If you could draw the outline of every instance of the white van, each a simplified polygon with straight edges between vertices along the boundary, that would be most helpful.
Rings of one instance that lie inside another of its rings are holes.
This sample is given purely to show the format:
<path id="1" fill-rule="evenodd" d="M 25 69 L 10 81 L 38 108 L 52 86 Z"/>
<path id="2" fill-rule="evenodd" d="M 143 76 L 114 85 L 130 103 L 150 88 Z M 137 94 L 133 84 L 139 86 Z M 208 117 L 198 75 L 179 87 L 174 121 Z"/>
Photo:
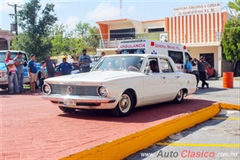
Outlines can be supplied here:
<path id="1" fill-rule="evenodd" d="M 2 50 L 0 50 L 0 87 L 1 89 L 5 89 L 8 88 L 8 73 L 7 68 L 4 62 L 4 61 L 6 57 L 6 53 L 8 50 Z M 22 52 L 22 59 L 27 62 L 28 61 L 28 57 L 26 53 L 23 51 L 13 50 L 9 50 L 10 52 L 11 52 L 11 58 L 13 58 L 17 56 L 18 52 Z M 24 68 L 23 66 L 24 72 L 24 83 L 29 83 L 29 80 L 28 73 L 26 65 Z"/>
<path id="2" fill-rule="evenodd" d="M 185 72 L 185 65 L 191 56 L 186 47 L 187 46 L 185 46 L 181 44 L 165 42 L 150 40 L 125 40 L 127 41 L 122 41 L 119 45 L 118 49 L 119 49 L 121 54 L 160 54 L 167 55 L 171 57 L 175 63 L 180 72 Z M 196 70 L 196 67 L 193 67 L 193 70 Z"/>

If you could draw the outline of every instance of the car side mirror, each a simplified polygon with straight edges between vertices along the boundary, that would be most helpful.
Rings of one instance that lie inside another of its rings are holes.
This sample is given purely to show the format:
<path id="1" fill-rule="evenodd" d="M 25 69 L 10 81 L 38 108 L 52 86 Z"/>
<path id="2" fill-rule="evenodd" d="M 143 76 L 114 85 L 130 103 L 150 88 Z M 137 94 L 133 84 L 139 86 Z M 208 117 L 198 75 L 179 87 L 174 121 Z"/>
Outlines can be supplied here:
<path id="1" fill-rule="evenodd" d="M 150 71 L 150 66 L 146 66 L 144 72 L 147 76 L 148 75 Z"/>

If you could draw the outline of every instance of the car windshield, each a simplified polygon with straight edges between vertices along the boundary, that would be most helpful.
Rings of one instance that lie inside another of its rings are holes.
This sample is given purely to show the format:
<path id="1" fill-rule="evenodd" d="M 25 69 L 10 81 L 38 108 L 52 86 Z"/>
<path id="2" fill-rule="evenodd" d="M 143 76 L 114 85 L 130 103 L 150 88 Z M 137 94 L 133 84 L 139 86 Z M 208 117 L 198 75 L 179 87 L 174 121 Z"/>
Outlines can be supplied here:
<path id="1" fill-rule="evenodd" d="M 131 71 L 140 72 L 142 65 L 142 64 L 144 57 L 138 56 L 113 56 L 111 57 L 104 57 L 100 59 L 99 63 L 96 64 L 91 71 L 100 71 L 98 70 L 107 71 Z"/>

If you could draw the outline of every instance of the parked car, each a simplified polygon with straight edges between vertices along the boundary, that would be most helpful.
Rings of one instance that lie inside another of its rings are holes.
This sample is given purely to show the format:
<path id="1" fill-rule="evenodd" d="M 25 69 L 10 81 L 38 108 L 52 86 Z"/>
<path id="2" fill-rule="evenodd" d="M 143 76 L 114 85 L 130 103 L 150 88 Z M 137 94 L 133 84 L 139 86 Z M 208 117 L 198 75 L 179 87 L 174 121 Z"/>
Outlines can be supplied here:
<path id="1" fill-rule="evenodd" d="M 71 74 L 75 74 L 80 73 L 80 68 L 78 64 L 76 63 L 71 63 L 72 67 L 72 71 Z M 57 65 L 55 69 L 54 76 L 61 76 L 61 72 L 59 68 L 59 65 Z"/>
<path id="2" fill-rule="evenodd" d="M 215 67 L 212 67 L 207 61 L 205 66 L 206 74 L 206 78 L 207 80 L 210 76 L 211 77 L 215 76 L 216 72 L 214 68 Z"/>
<path id="3" fill-rule="evenodd" d="M 64 113 L 71 113 L 78 109 L 111 109 L 114 115 L 119 116 L 125 116 L 129 115 L 133 108 L 169 101 L 173 101 L 180 104 L 183 101 L 184 97 L 195 92 L 196 90 L 196 80 L 195 75 L 179 72 L 174 62 L 170 57 L 163 55 L 158 55 L 144 54 L 140 55 L 136 54 L 132 55 L 128 55 L 115 55 L 105 56 L 99 60 L 99 62 L 94 66 L 90 72 L 81 74 L 50 78 L 46 79 L 43 88 L 44 95 L 43 99 L 48 100 L 59 107 Z M 155 60 L 155 67 L 151 64 Z"/>

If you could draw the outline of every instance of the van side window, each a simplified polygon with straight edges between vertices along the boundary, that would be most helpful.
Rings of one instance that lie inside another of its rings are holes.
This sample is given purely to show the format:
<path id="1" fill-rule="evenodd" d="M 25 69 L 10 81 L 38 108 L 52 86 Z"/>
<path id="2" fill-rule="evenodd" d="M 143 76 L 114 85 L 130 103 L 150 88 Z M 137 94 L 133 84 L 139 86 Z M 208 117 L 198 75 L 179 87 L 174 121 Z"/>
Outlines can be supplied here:
<path id="1" fill-rule="evenodd" d="M 190 56 L 189 53 L 185 52 L 185 58 L 186 62 L 189 61 Z"/>
<path id="2" fill-rule="evenodd" d="M 183 64 L 183 52 L 173 51 L 168 51 L 169 58 L 170 56 L 176 64 Z"/>
<path id="3" fill-rule="evenodd" d="M 174 72 L 174 71 L 170 63 L 167 59 L 161 58 L 160 59 L 160 68 L 163 73 L 170 73 Z"/>

